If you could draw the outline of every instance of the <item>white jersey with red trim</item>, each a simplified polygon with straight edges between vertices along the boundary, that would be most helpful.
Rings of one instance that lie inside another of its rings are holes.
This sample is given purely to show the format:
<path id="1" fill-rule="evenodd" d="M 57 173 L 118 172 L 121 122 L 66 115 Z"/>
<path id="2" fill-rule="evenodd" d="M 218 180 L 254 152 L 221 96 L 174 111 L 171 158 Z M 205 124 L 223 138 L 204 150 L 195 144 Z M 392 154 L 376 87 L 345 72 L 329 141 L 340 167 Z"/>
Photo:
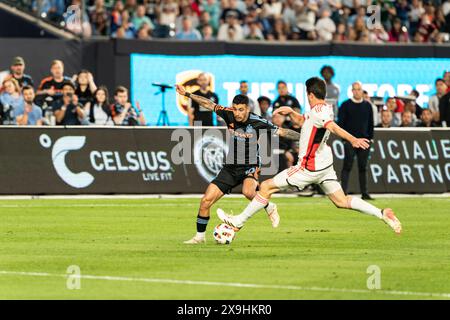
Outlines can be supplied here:
<path id="1" fill-rule="evenodd" d="M 299 146 L 299 154 L 298 167 L 305 168 L 310 171 L 320 171 L 332 165 L 333 161 L 332 149 L 326 143 L 329 137 L 330 133 L 326 128 L 328 124 L 332 122 L 334 118 L 332 105 L 326 104 L 317 104 L 308 112 L 304 114 L 305 121 L 302 126 L 301 130 Z"/>

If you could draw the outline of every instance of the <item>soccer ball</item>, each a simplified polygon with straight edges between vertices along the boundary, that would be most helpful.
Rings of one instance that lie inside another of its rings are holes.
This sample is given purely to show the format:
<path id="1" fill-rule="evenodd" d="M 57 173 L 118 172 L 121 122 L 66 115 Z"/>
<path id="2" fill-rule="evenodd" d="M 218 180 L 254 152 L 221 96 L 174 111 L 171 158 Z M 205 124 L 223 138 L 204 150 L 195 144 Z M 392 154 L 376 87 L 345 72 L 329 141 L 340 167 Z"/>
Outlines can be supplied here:
<path id="1" fill-rule="evenodd" d="M 233 240 L 235 236 L 235 232 L 232 227 L 226 224 L 223 223 L 216 226 L 213 233 L 214 238 L 218 244 L 230 244 Z"/>

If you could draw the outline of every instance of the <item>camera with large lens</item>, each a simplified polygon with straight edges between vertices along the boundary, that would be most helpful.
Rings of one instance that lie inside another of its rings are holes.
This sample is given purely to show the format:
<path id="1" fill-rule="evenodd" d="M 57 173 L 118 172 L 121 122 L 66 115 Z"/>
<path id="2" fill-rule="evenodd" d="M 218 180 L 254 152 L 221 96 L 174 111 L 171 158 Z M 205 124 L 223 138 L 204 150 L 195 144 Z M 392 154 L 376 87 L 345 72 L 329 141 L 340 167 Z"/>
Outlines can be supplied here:
<path id="1" fill-rule="evenodd" d="M 69 99 L 69 103 L 72 104 L 73 102 L 73 98 L 74 94 L 72 93 L 67 93 L 66 95 Z"/>
<path id="2" fill-rule="evenodd" d="M 15 120 L 14 107 L 8 104 L 2 104 L 4 105 L 0 105 L 1 107 L 1 120 L 2 124 L 6 125 L 10 124 L 14 124 Z"/>

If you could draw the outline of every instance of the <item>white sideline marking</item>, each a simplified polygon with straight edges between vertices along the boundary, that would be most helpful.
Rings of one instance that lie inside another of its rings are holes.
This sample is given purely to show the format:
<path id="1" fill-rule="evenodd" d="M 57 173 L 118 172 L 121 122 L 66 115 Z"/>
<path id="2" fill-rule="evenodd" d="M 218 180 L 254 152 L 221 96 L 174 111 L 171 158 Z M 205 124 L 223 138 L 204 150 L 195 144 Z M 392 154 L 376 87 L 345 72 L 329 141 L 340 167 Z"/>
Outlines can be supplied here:
<path id="1" fill-rule="evenodd" d="M 106 276 L 84 275 L 70 275 L 71 278 L 75 278 L 95 280 L 116 281 L 142 282 L 149 283 L 160 283 L 173 284 L 192 285 L 215 286 L 221 286 L 247 288 L 266 289 L 277 289 L 284 290 L 307 291 L 329 292 L 342 293 L 354 293 L 377 294 L 393 295 L 414 296 L 434 297 L 445 298 L 450 298 L 450 293 L 436 293 L 418 292 L 406 291 L 384 290 L 352 289 L 319 287 L 306 287 L 290 285 L 279 285 L 257 284 L 244 283 L 222 282 L 201 281 L 187 280 L 164 279 L 150 278 L 121 277 L 117 276 Z M 36 277 L 52 277 L 67 278 L 69 274 L 57 274 L 38 272 L 0 271 L 0 275 L 10 275 Z"/>
<path id="2" fill-rule="evenodd" d="M 104 204 L 95 203 L 91 204 L 0 204 L 0 208 L 46 208 L 79 207 L 157 207 L 164 206 L 168 207 L 183 206 L 183 207 L 188 206 L 198 206 L 198 204 L 186 203 L 164 203 L 156 204 L 158 203 L 147 204 L 143 203 L 139 204 L 140 203 L 118 204 L 106 203 Z"/>

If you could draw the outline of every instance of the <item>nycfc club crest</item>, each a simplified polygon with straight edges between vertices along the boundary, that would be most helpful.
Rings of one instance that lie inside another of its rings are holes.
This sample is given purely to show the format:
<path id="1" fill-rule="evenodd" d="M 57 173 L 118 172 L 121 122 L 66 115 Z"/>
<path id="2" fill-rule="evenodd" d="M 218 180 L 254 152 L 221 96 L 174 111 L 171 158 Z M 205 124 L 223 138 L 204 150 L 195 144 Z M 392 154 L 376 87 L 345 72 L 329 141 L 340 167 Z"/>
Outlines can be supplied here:
<path id="1" fill-rule="evenodd" d="M 226 154 L 228 153 L 228 147 L 221 138 L 211 135 L 204 136 L 195 143 L 194 150 L 194 162 L 197 169 L 200 174 L 205 180 L 209 182 L 213 180 L 222 168 L 225 161 Z"/>

